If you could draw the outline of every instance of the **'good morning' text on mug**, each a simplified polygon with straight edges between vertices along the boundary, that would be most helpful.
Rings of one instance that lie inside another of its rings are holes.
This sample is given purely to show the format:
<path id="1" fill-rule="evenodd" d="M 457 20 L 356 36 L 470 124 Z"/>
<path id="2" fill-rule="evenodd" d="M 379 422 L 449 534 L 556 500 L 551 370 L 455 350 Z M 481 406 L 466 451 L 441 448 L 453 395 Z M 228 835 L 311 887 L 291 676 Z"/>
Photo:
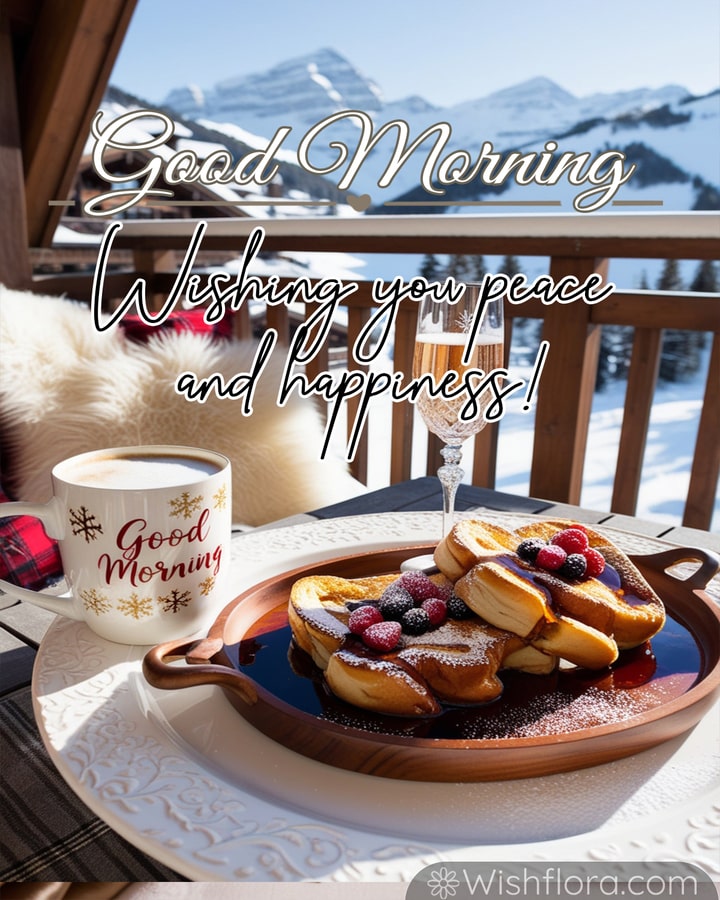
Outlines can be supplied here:
<path id="1" fill-rule="evenodd" d="M 231 480 L 229 460 L 215 453 L 190 448 L 161 446 L 112 449 L 85 454 L 59 463 L 52 472 L 53 498 L 48 505 L 28 510 L 29 504 L 10 504 L 9 514 L 29 513 L 42 519 L 49 535 L 58 539 L 65 575 L 72 589 L 72 601 L 2 585 L 8 591 L 61 614 L 84 620 L 101 636 L 125 643 L 154 643 L 197 633 L 211 621 L 227 600 L 226 590 L 231 526 Z"/>

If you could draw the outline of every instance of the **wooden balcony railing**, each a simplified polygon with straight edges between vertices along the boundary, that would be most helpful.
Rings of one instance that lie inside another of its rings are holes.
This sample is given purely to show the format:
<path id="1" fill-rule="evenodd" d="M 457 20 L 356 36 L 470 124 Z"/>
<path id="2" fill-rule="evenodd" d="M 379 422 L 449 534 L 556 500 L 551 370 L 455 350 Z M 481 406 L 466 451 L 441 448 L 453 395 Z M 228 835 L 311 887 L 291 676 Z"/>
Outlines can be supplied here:
<path id="1" fill-rule="evenodd" d="M 603 324 L 634 327 L 634 339 L 611 507 L 611 511 L 634 515 L 642 473 L 642 464 L 656 382 L 664 328 L 713 333 L 707 382 L 697 436 L 683 521 L 687 527 L 710 528 L 720 472 L 720 295 L 617 290 L 599 304 L 544 305 L 534 300 L 517 307 L 506 304 L 509 345 L 515 316 L 542 318 L 542 338 L 551 344 L 538 389 L 529 494 L 575 505 L 579 503 Z M 249 234 L 259 225 L 266 231 L 262 250 L 366 253 L 503 255 L 547 257 L 547 270 L 556 284 L 566 275 L 575 275 L 582 284 L 594 272 L 607 279 L 609 260 L 615 258 L 704 260 L 720 257 L 720 218 L 712 213 L 624 213 L 579 215 L 404 216 L 286 220 L 226 219 L 210 221 L 202 243 L 203 251 L 242 254 Z M 134 271 L 109 274 L 105 284 L 106 295 L 122 296 L 140 274 L 159 301 L 171 291 L 178 259 L 186 251 L 196 223 L 191 220 L 153 221 L 127 221 L 114 241 L 114 253 L 133 252 Z M 395 482 L 411 476 L 413 409 L 407 402 L 393 404 L 387 482 Z M 475 484 L 494 487 L 498 431 L 493 425 L 474 438 L 472 479 Z M 416 303 L 404 302 L 396 321 L 393 360 L 396 371 L 411 371 Z M 354 342 L 375 307 L 371 282 L 362 282 L 348 301 L 348 346 Z M 369 445 L 366 431 L 351 466 L 359 480 L 367 479 Z M 288 309 L 277 306 L 267 309 L 267 322 L 288 339 Z M 89 297 L 89 281 L 63 281 L 71 296 Z M 328 367 L 327 346 L 308 366 L 310 377 Z M 244 337 L 251 333 L 246 305 L 237 315 L 237 333 Z M 429 441 L 428 472 L 437 468 L 437 442 Z M 59 282 L 52 278 L 42 289 L 57 290 Z M 348 420 L 353 421 L 355 404 L 350 400 Z M 397 271 L 408 281 L 418 273 Z"/>

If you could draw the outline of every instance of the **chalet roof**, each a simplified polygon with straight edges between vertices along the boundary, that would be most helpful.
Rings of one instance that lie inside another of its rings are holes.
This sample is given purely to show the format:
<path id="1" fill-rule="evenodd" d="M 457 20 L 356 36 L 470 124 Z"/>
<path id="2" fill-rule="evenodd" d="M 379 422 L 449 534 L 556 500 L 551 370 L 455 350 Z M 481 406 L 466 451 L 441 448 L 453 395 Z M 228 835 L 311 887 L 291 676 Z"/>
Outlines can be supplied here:
<path id="1" fill-rule="evenodd" d="M 64 0 L 60 3 L 37 0 L 4 0 L 0 12 L 0 133 L 0 188 L 5 203 L 0 236 L 0 281 L 12 286 L 22 286 L 30 281 L 29 246 L 50 246 L 63 209 L 52 205 L 50 201 L 69 197 L 92 117 L 100 104 L 137 0 Z"/>

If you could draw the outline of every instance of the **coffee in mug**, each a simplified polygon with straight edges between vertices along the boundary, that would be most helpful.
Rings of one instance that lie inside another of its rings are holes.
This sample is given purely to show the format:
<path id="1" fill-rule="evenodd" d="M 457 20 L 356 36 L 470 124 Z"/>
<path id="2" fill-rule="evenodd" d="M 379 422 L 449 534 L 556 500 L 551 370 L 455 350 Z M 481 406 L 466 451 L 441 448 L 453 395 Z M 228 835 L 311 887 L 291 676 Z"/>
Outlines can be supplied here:
<path id="1" fill-rule="evenodd" d="M 139 446 L 92 451 L 60 462 L 52 471 L 53 498 L 45 505 L 20 502 L 3 504 L 3 515 L 31 515 L 40 518 L 49 537 L 57 539 L 65 576 L 71 591 L 70 598 L 24 589 L 0 580 L 0 587 L 8 593 L 62 615 L 85 621 L 99 636 L 125 644 L 152 644 L 203 632 L 227 602 L 231 525 L 231 471 L 229 459 L 212 451 L 174 446 Z"/>

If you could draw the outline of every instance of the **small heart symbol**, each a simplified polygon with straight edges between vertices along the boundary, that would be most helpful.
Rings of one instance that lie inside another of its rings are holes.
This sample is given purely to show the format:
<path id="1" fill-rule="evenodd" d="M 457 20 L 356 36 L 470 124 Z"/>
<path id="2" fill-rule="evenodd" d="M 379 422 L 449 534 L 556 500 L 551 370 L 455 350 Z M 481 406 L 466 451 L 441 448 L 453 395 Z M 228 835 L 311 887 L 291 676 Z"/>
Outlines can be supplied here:
<path id="1" fill-rule="evenodd" d="M 363 212 L 368 209 L 371 204 L 371 196 L 368 194 L 363 194 L 358 196 L 347 194 L 347 203 L 352 207 L 352 209 L 358 212 Z"/>

